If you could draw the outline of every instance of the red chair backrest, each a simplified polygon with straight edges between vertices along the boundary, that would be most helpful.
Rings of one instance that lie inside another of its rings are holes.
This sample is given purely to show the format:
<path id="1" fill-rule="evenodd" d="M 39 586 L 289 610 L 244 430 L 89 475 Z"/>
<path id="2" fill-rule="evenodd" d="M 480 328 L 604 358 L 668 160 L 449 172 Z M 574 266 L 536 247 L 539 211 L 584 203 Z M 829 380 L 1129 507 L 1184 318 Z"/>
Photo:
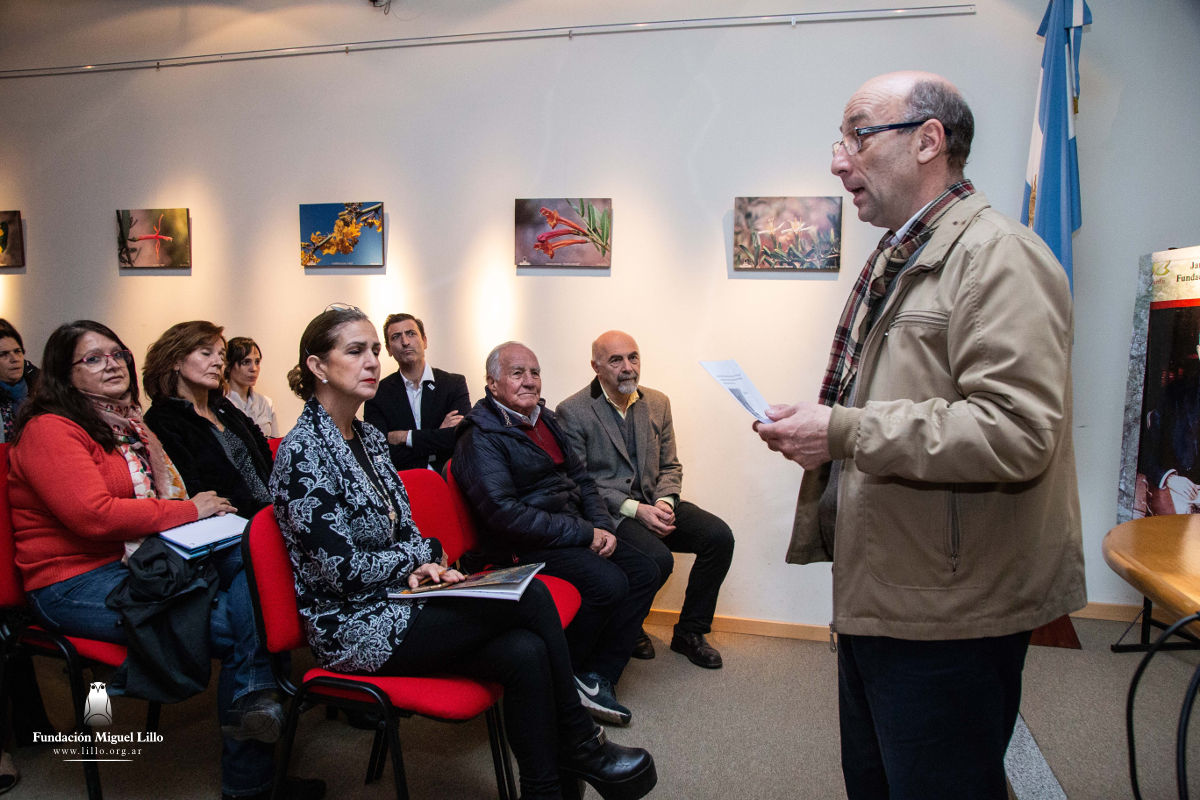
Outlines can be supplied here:
<path id="1" fill-rule="evenodd" d="M 26 605 L 22 581 L 15 559 L 15 534 L 11 514 L 8 485 L 9 463 L 9 444 L 0 442 L 0 607 L 18 607 Z"/>
<path id="2" fill-rule="evenodd" d="M 276 653 L 293 650 L 307 645 L 298 609 L 293 568 L 272 506 L 266 506 L 253 517 L 246 533 L 245 551 L 249 556 L 251 570 L 247 570 L 258 598 L 268 652 Z"/>
<path id="3" fill-rule="evenodd" d="M 479 545 L 479 538 L 478 533 L 471 510 L 460 487 L 455 479 L 451 470 L 451 462 L 448 461 L 445 468 L 446 483 L 450 493 L 452 503 L 458 515 L 460 526 L 464 540 L 463 551 L 466 552 L 477 549 Z"/>
<path id="4" fill-rule="evenodd" d="M 455 562 L 468 548 L 469 543 L 463 531 L 450 489 L 440 475 L 430 469 L 412 469 L 398 472 L 408 494 L 413 518 L 421 535 L 438 539 L 450 563 Z"/>

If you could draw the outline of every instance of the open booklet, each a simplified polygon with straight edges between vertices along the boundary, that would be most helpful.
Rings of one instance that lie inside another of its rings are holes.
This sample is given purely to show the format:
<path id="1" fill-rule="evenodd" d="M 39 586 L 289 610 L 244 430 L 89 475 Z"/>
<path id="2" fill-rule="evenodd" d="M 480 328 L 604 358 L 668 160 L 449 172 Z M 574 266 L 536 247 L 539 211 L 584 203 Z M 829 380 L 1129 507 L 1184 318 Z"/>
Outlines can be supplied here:
<path id="1" fill-rule="evenodd" d="M 235 514 L 216 515 L 162 531 L 159 535 L 167 544 L 186 558 L 191 559 L 234 545 L 239 542 L 248 520 Z"/>
<path id="2" fill-rule="evenodd" d="M 544 563 L 535 563 L 490 571 L 474 573 L 458 583 L 425 584 L 413 589 L 389 592 L 389 597 L 395 599 L 406 599 L 416 597 L 428 598 L 436 596 L 451 597 L 470 597 L 515 600 L 519 599 L 537 572 L 544 568 Z"/>

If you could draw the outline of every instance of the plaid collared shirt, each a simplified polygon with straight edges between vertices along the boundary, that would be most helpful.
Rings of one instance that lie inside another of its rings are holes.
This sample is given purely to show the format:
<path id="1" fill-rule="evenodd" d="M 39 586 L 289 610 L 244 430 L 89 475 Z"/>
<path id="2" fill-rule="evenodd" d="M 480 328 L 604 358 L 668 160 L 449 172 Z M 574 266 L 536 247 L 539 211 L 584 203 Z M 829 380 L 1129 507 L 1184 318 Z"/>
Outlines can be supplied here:
<path id="1" fill-rule="evenodd" d="M 835 330 L 828 363 L 819 394 L 819 402 L 830 406 L 845 401 L 857 372 L 862 345 L 871 324 L 881 307 L 896 276 L 916 251 L 928 241 L 942 215 L 956 202 L 975 193 L 975 189 L 969 180 L 964 179 L 952 185 L 926 208 L 895 244 L 889 244 L 894 234 L 890 230 L 882 237 L 876 249 L 867 260 L 852 289 Z"/>

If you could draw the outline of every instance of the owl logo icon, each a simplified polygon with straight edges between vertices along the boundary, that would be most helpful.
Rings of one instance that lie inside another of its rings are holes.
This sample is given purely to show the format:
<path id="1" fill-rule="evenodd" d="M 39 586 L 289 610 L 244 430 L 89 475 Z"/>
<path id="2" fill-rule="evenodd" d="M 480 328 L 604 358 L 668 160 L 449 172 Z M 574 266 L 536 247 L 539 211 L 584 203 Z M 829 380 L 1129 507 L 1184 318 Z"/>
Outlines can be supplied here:
<path id="1" fill-rule="evenodd" d="M 106 684 L 102 682 L 92 682 L 90 686 L 90 691 L 84 703 L 83 712 L 84 724 L 95 727 L 104 727 L 112 724 L 111 702 L 106 690 Z"/>

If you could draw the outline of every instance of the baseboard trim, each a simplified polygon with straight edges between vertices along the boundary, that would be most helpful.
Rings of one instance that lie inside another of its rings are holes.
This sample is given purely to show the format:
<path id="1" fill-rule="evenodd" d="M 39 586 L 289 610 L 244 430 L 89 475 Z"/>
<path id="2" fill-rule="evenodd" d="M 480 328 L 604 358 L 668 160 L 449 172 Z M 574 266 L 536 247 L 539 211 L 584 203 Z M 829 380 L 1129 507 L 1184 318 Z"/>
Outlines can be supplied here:
<path id="1" fill-rule="evenodd" d="M 713 632 L 728 632 L 781 638 L 820 641 L 829 641 L 830 631 L 828 625 L 815 625 L 717 615 L 713 620 L 712 627 Z M 647 617 L 646 622 L 652 625 L 672 626 L 678 621 L 679 611 L 652 609 Z"/>
<path id="2" fill-rule="evenodd" d="M 1113 604 L 1109 603 L 1089 603 L 1083 608 L 1070 616 L 1086 619 L 1091 619 L 1126 622 L 1133 622 L 1142 611 L 1142 605 Z"/>
<path id="3" fill-rule="evenodd" d="M 726 632 L 782 638 L 818 641 L 828 641 L 830 636 L 829 626 L 725 616 L 716 616 L 711 626 L 714 632 Z M 1078 618 L 1126 622 L 1132 622 L 1142 610 L 1140 605 L 1101 603 L 1090 603 L 1084 608 L 1070 616 Z M 678 621 L 679 612 L 665 609 L 652 609 L 645 622 L 652 625 L 672 626 Z"/>

